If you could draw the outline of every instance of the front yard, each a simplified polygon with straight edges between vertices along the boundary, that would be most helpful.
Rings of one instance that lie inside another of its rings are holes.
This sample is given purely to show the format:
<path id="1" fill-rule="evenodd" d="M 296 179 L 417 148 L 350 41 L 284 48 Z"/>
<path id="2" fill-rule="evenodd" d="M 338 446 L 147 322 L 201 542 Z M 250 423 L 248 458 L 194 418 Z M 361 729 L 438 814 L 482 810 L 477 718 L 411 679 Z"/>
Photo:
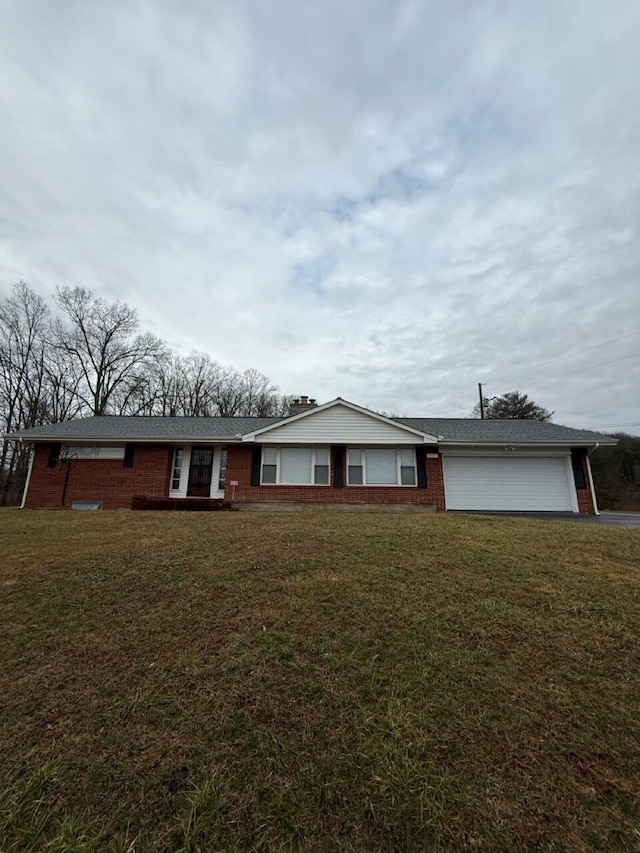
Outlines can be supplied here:
<path id="1" fill-rule="evenodd" d="M 640 532 L 528 520 L 438 515 L 214 513 L 74 513 L 1 510 L 0 515 L 0 850 L 7 851 L 223 851 L 638 850 L 640 779 Z"/>

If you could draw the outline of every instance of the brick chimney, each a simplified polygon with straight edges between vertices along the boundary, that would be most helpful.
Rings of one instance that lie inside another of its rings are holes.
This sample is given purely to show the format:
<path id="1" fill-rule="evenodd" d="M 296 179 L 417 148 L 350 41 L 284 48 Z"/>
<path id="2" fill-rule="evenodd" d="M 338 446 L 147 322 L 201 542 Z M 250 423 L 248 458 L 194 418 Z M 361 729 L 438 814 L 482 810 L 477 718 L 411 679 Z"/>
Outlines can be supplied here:
<path id="1" fill-rule="evenodd" d="M 289 416 L 297 415 L 317 407 L 317 403 L 316 399 L 305 396 L 301 396 L 292 400 L 289 407 Z"/>

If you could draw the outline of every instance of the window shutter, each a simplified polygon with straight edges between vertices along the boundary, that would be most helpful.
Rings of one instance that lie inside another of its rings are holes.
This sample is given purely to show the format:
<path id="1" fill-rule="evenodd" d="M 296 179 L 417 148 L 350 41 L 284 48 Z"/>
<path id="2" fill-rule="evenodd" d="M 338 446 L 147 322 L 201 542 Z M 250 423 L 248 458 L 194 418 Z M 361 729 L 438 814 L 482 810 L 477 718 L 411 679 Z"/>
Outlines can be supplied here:
<path id="1" fill-rule="evenodd" d="M 583 455 L 584 451 L 579 448 L 572 448 L 571 453 L 572 463 L 575 485 L 577 489 L 582 489 L 586 488 L 586 480 L 583 463 Z"/>
<path id="2" fill-rule="evenodd" d="M 61 443 L 53 443 L 49 445 L 49 450 L 48 467 L 55 467 L 59 461 L 61 450 Z"/>
<path id="3" fill-rule="evenodd" d="M 333 485 L 337 488 L 344 488 L 344 468 L 345 448 L 342 446 L 332 446 L 332 453 Z"/>
<path id="4" fill-rule="evenodd" d="M 426 449 L 423 445 L 416 448 L 416 452 L 417 488 L 427 488 L 428 484 L 427 478 L 426 461 Z"/>
<path id="5" fill-rule="evenodd" d="M 125 444 L 125 451 L 123 465 L 124 468 L 132 468 L 134 464 L 135 450 L 135 444 Z"/>
<path id="6" fill-rule="evenodd" d="M 261 445 L 253 445 L 252 452 L 251 485 L 254 486 L 260 486 L 261 453 Z"/>

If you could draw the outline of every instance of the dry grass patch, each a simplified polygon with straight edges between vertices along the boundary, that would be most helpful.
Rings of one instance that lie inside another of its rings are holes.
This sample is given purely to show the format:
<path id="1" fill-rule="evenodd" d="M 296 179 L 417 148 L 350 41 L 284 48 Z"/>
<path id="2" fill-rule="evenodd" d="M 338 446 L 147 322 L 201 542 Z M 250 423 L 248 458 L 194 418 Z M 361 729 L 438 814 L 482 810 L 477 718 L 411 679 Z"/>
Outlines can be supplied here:
<path id="1" fill-rule="evenodd" d="M 0 802 L 0 850 L 261 850 L 348 851 L 377 850 L 638 850 L 638 706 L 640 537 L 636 531 L 512 519 L 412 515 L 73 513 L 1 511 L 0 516 L 0 711 L 0 752 L 4 784 Z"/>

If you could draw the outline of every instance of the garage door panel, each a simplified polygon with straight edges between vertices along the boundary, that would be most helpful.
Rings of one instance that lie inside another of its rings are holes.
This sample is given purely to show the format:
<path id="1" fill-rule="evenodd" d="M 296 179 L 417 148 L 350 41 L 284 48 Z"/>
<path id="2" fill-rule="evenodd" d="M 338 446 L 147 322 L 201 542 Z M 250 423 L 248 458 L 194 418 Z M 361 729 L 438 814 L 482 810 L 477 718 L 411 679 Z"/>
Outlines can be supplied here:
<path id="1" fill-rule="evenodd" d="M 523 511 L 573 511 L 571 489 L 565 457 L 535 457 L 443 456 L 446 505 L 448 509 Z"/>

